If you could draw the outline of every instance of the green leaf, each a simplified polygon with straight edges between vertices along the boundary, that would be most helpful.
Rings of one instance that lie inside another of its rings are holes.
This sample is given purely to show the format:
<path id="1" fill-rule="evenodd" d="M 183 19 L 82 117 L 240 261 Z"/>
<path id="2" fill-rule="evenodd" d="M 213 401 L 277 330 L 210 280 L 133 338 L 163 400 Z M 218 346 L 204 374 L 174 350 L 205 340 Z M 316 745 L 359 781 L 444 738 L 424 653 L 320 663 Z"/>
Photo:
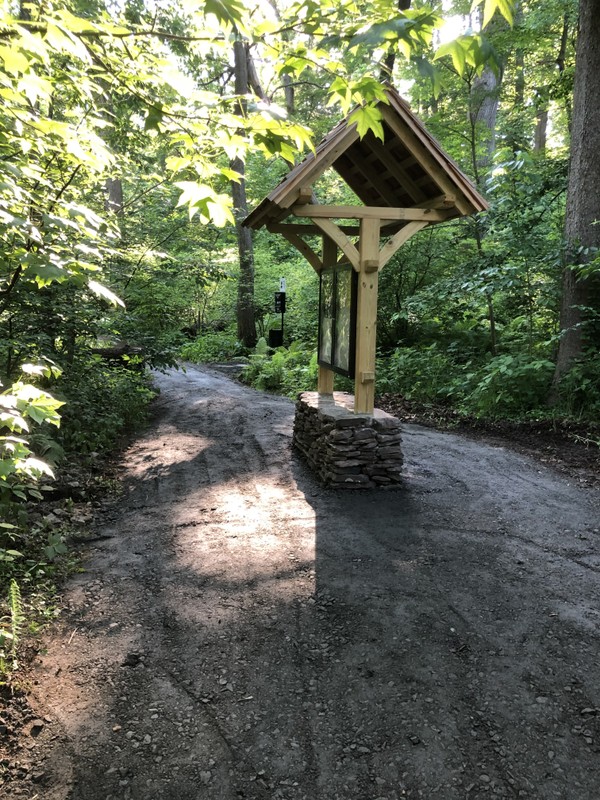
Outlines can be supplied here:
<path id="1" fill-rule="evenodd" d="M 404 43 L 407 47 L 402 49 L 407 58 L 418 43 L 425 44 L 429 42 L 434 27 L 439 24 L 440 20 L 436 14 L 428 11 L 417 10 L 401 13 L 394 18 L 381 22 L 377 22 L 352 37 L 348 46 L 350 50 L 358 46 L 377 47 L 387 43 Z"/>
<path id="2" fill-rule="evenodd" d="M 223 227 L 228 223 L 233 225 L 236 223 L 228 203 L 228 198 L 222 196 L 222 202 L 207 202 L 207 210 L 214 225 L 218 227 Z"/>
<path id="3" fill-rule="evenodd" d="M 378 139 L 384 141 L 384 133 L 382 123 L 382 116 L 381 112 L 377 107 L 368 105 L 359 108 L 354 111 L 349 118 L 349 124 L 355 123 L 360 137 L 363 138 L 371 130 Z"/>
<path id="4" fill-rule="evenodd" d="M 15 46 L 11 47 L 2 46 L 0 49 L 0 57 L 3 61 L 6 72 L 16 75 L 20 73 L 24 73 L 28 71 L 30 63 L 26 56 L 19 50 Z"/>
<path id="5" fill-rule="evenodd" d="M 162 106 L 151 106 L 147 112 L 144 124 L 144 128 L 146 131 L 151 130 L 155 130 L 160 131 L 160 123 L 163 121 L 164 113 Z"/>
<path id="6" fill-rule="evenodd" d="M 178 207 L 185 205 L 189 205 L 190 220 L 198 210 L 200 206 L 204 206 L 205 210 L 208 199 L 212 197 L 213 193 L 211 188 L 205 184 L 191 181 L 181 181 L 173 184 L 183 191 L 179 198 L 177 204 Z"/>
<path id="7" fill-rule="evenodd" d="M 125 308 L 124 302 L 113 292 L 103 285 L 93 280 L 88 280 L 88 288 L 97 296 L 105 300 L 114 306 L 120 306 Z"/>
<path id="8" fill-rule="evenodd" d="M 204 10 L 205 15 L 213 14 L 219 22 L 225 25 L 230 25 L 234 27 L 239 26 L 242 22 L 245 8 L 243 3 L 238 0 L 206 0 Z"/>
<path id="9" fill-rule="evenodd" d="M 221 174 L 228 180 L 237 183 L 239 183 L 241 179 L 241 175 L 236 171 L 226 167 L 220 169 Z"/>
<path id="10" fill-rule="evenodd" d="M 74 15 L 63 7 L 60 12 L 61 22 L 68 30 L 76 34 L 89 33 L 95 33 L 99 28 L 89 20 Z"/>
<path id="11" fill-rule="evenodd" d="M 32 277 L 40 289 L 41 288 L 47 286 L 54 282 L 61 282 L 66 280 L 69 276 L 68 270 L 62 267 L 49 263 L 34 263 L 27 266 L 24 272 L 25 277 Z"/>
<path id="12" fill-rule="evenodd" d="M 434 61 L 439 60 L 449 55 L 456 71 L 460 76 L 464 75 L 467 66 L 472 67 L 479 73 L 487 64 L 496 74 L 500 67 L 500 60 L 498 54 L 487 37 L 480 34 L 466 34 L 440 46 L 436 51 Z"/>
<path id="13" fill-rule="evenodd" d="M 420 57 L 417 57 L 412 59 L 416 65 L 420 75 L 424 78 L 431 80 L 432 90 L 434 98 L 438 98 L 440 96 L 442 89 L 442 78 L 440 70 L 433 65 L 429 59 Z"/>
<path id="14" fill-rule="evenodd" d="M 27 473 L 33 476 L 47 475 L 49 477 L 54 477 L 53 471 L 48 464 L 38 458 L 30 457 L 25 460 L 24 468 Z"/>
<path id="15" fill-rule="evenodd" d="M 58 21 L 47 18 L 47 24 L 45 38 L 46 43 L 52 48 L 60 53 L 64 53 L 81 60 L 85 62 L 89 61 L 90 57 L 83 43 L 65 27 L 61 25 Z"/>
<path id="16" fill-rule="evenodd" d="M 437 50 L 434 57 L 434 60 L 438 60 L 448 55 L 451 57 L 454 68 L 461 77 L 464 73 L 466 62 L 465 41 L 459 38 L 441 45 Z"/>
<path id="17" fill-rule="evenodd" d="M 473 0 L 471 11 L 484 2 L 483 28 L 485 28 L 492 18 L 497 9 L 512 27 L 514 20 L 515 0 Z"/>

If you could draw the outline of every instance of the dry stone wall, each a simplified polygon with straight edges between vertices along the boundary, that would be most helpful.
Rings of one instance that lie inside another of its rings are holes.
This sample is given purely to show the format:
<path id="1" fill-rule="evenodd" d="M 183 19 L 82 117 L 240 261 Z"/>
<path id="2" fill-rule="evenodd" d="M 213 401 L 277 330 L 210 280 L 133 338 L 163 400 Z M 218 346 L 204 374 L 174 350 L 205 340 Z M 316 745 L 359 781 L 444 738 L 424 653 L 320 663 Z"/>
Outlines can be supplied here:
<path id="1" fill-rule="evenodd" d="M 354 415 L 354 397 L 348 393 L 336 392 L 332 395 L 320 395 L 314 391 L 300 394 L 296 406 L 293 444 L 302 454 L 324 485 L 333 488 L 368 488 L 397 485 L 401 480 L 402 462 L 400 420 L 378 409 L 371 415 Z"/>

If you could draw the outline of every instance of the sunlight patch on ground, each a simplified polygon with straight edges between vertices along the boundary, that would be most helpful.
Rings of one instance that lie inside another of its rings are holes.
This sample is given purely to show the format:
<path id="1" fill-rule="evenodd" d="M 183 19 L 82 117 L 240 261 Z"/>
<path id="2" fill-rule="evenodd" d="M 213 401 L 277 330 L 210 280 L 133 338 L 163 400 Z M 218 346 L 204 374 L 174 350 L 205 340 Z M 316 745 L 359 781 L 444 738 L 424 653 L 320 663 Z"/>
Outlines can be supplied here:
<path id="1" fill-rule="evenodd" d="M 257 590 L 269 597 L 270 602 L 288 604 L 298 599 L 304 600 L 314 593 L 314 572 L 316 541 L 316 519 L 314 510 L 300 494 L 290 496 L 290 492 L 271 481 L 266 479 L 224 483 L 207 491 L 202 515 L 195 519 L 186 508 L 181 508 L 174 526 L 174 549 L 177 568 L 186 572 L 190 581 L 191 601 L 180 605 L 180 613 L 203 624 L 213 624 L 215 619 L 231 621 L 237 616 L 239 608 L 252 606 Z M 197 606 L 192 586 L 201 581 L 203 598 L 211 596 L 218 605 L 220 593 L 227 592 L 234 605 L 220 613 L 204 611 Z M 215 571 L 215 555 L 218 551 L 219 557 Z M 212 565 L 210 571 L 205 570 L 207 563 Z"/>

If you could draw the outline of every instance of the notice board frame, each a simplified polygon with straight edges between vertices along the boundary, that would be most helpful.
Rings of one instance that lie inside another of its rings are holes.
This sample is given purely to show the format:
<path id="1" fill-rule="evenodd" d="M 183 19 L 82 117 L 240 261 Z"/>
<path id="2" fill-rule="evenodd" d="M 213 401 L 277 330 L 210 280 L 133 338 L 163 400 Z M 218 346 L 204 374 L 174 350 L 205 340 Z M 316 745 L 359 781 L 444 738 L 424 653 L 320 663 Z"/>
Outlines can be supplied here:
<path id="1" fill-rule="evenodd" d="M 358 274 L 349 263 L 321 270 L 319 286 L 318 364 L 328 368 L 336 373 L 349 378 L 354 378 L 355 374 L 357 295 L 358 285 Z M 349 301 L 342 304 L 345 295 Z"/>

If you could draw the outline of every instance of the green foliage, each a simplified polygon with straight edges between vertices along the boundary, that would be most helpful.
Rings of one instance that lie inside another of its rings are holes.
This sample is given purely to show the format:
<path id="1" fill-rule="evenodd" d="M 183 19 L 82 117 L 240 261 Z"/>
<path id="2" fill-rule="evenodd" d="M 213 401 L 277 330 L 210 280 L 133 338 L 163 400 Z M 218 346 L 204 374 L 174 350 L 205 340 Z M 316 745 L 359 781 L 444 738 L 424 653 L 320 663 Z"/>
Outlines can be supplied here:
<path id="1" fill-rule="evenodd" d="M 285 395 L 291 397 L 296 397 L 299 392 L 312 390 L 316 388 L 318 370 L 317 353 L 299 343 L 293 342 L 289 348 L 281 347 L 276 350 L 270 355 L 266 353 L 255 353 L 250 356 L 249 364 L 245 367 L 241 377 L 244 382 L 258 389 Z"/>
<path id="2" fill-rule="evenodd" d="M 18 526 L 5 522 L 0 522 L 0 571 L 5 570 L 7 565 L 22 557 L 22 552 L 15 549 L 20 538 L 19 530 Z"/>
<path id="3" fill-rule="evenodd" d="M 243 348 L 234 333 L 220 332 L 213 333 L 203 333 L 194 340 L 183 345 L 179 351 L 179 355 L 182 360 L 197 363 L 226 362 L 243 354 Z"/>
<path id="4" fill-rule="evenodd" d="M 63 523 L 58 523 L 54 514 L 44 515 L 38 513 L 35 519 L 28 520 L 24 515 L 18 524 L 0 523 L 0 679 L 9 677 L 9 673 L 18 668 L 18 645 L 27 632 L 33 632 L 46 622 L 55 618 L 57 614 L 56 602 L 57 582 L 73 569 L 74 559 L 68 552 L 67 541 L 73 523 L 67 521 L 69 515 L 63 514 Z M 67 502 L 63 508 L 66 512 L 69 506 Z"/>
<path id="5" fill-rule="evenodd" d="M 513 24 L 516 3 L 515 0 L 473 0 L 472 8 L 482 5 L 484 6 L 483 23 L 483 27 L 487 26 L 496 12 L 497 11 L 506 19 L 509 24 Z"/>
<path id="6" fill-rule="evenodd" d="M 0 395 L 0 512 L 6 519 L 15 503 L 24 502 L 31 498 L 42 499 L 37 484 L 42 476 L 53 477 L 52 470 L 48 463 L 37 457 L 33 449 L 33 437 L 39 427 L 48 424 L 58 428 L 60 421 L 58 409 L 64 404 L 45 391 L 32 384 L 19 379 Z M 56 376 L 59 372 L 54 366 L 29 364 L 23 366 L 23 371 L 30 376 Z"/>
<path id="7" fill-rule="evenodd" d="M 464 395 L 460 405 L 462 409 L 477 416 L 498 417 L 521 416 L 532 410 L 544 405 L 549 392 L 555 365 L 550 360 L 533 357 L 527 354 L 510 355 L 505 354 L 490 359 L 487 363 L 465 376 L 465 383 L 462 389 Z"/>
<path id="8" fill-rule="evenodd" d="M 480 74 L 486 65 L 491 66 L 498 73 L 501 68 L 500 58 L 489 39 L 482 35 L 469 34 L 461 36 L 439 47 L 436 52 L 435 57 L 436 61 L 450 55 L 454 70 L 460 75 L 464 75 L 467 70 L 472 69 L 475 74 Z"/>
<path id="9" fill-rule="evenodd" d="M 559 408 L 569 415 L 586 417 L 597 420 L 600 415 L 600 354 L 592 352 L 584 359 L 577 361 L 574 365 L 562 378 L 557 388 L 558 392 Z"/>
<path id="10" fill-rule="evenodd" d="M 67 451 L 83 454 L 106 451 L 112 449 L 122 434 L 134 430 L 142 424 L 146 418 L 149 403 L 154 395 L 148 375 L 143 371 L 116 364 L 109 365 L 98 356 L 74 362 L 57 384 L 56 390 L 65 400 L 60 437 L 60 442 Z"/>
<path id="11" fill-rule="evenodd" d="M 13 579 L 10 583 L 7 597 L 8 615 L 0 619 L 0 679 L 18 668 L 17 650 L 25 623 L 22 598 L 18 583 Z"/>
<path id="12" fill-rule="evenodd" d="M 425 403 L 446 403 L 456 392 L 456 387 L 452 382 L 456 380 L 457 366 L 448 354 L 441 351 L 435 343 L 422 350 L 407 348 L 398 348 L 388 356 L 377 361 L 377 389 L 381 392 L 397 392 L 410 399 Z"/>
<path id="13" fill-rule="evenodd" d="M 379 361 L 377 385 L 379 391 L 401 393 L 405 398 L 428 404 L 451 405 L 462 413 L 482 417 L 518 417 L 544 406 L 550 389 L 554 368 L 552 361 L 526 354 L 505 354 L 489 358 L 479 363 L 467 362 L 462 364 L 456 360 L 456 354 L 442 351 L 436 343 L 424 349 L 399 348 L 386 358 Z"/>

